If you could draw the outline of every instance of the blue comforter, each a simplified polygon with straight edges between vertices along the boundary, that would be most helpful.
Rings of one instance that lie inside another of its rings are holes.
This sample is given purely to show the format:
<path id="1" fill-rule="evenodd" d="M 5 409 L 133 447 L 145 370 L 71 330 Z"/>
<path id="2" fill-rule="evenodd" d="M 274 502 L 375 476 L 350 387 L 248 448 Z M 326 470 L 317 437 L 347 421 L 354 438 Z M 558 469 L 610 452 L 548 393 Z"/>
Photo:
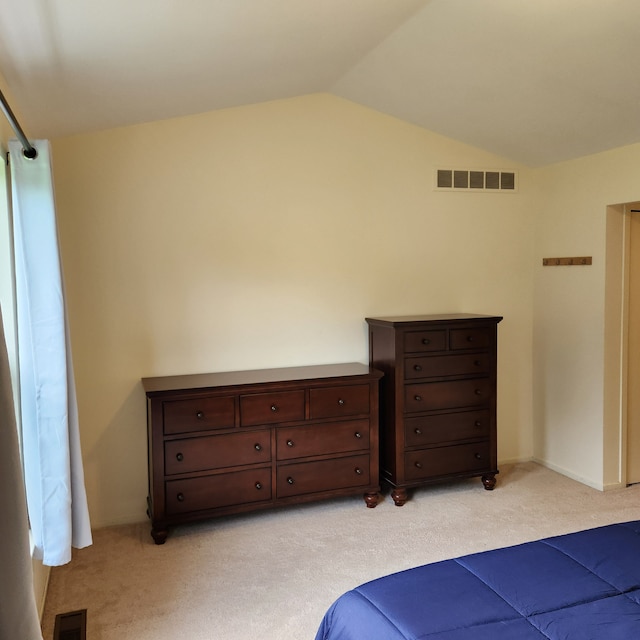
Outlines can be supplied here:
<path id="1" fill-rule="evenodd" d="M 322 621 L 315 640 L 631 640 L 640 639 L 640 520 L 602 527 L 426 565 L 387 576 L 362 585 L 342 595 L 329 609 Z"/>

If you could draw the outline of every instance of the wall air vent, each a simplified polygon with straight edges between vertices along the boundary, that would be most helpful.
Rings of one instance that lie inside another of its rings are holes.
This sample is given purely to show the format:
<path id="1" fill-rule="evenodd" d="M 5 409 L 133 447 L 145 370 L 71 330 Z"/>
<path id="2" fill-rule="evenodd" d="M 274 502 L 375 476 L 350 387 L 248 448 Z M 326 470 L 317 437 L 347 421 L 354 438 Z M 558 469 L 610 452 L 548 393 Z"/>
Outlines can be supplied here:
<path id="1" fill-rule="evenodd" d="M 491 170 L 461 169 L 451 169 L 437 168 L 435 174 L 435 189 L 442 191 L 491 192 L 514 193 L 517 189 L 517 174 L 515 170 L 505 170 L 501 169 Z"/>

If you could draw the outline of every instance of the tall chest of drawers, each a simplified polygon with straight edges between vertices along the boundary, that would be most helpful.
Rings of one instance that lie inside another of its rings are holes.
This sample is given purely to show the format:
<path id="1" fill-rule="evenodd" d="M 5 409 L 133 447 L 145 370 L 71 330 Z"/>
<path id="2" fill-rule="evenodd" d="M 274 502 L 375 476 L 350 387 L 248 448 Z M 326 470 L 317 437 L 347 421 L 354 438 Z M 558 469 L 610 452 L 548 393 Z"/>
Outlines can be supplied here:
<path id="1" fill-rule="evenodd" d="M 481 476 L 484 487 L 489 491 L 495 487 L 497 472 L 496 386 L 497 324 L 503 319 L 498 316 L 480 316 L 468 314 L 435 315 L 368 318 L 370 365 L 385 373 L 381 383 L 380 411 L 381 479 L 391 486 L 395 505 L 401 506 L 407 501 L 407 489 L 434 482 L 455 478 Z"/>
<path id="2" fill-rule="evenodd" d="M 149 473 L 148 513 L 152 524 L 151 534 L 157 545 L 164 542 L 172 525 L 218 516 L 334 497 L 363 493 L 367 507 L 376 507 L 379 495 L 379 451 L 378 418 L 380 371 L 358 363 L 150 378 L 142 379 L 147 401 L 148 463 Z"/>

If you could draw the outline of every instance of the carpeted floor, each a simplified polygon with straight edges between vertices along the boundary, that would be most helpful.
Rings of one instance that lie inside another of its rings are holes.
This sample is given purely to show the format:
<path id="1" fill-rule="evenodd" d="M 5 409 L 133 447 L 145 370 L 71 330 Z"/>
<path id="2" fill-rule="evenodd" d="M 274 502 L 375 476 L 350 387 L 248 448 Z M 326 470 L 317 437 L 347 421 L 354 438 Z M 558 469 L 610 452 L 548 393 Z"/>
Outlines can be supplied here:
<path id="1" fill-rule="evenodd" d="M 156 546 L 150 537 L 148 522 L 94 531 L 94 546 L 74 552 L 72 563 L 52 570 L 43 619 L 44 640 L 51 640 L 56 613 L 87 608 L 87 640 L 313 640 L 324 611 L 343 592 L 373 578 L 410 567 L 461 555 L 611 523 L 640 519 L 640 485 L 601 493 L 534 463 L 502 466 L 494 492 L 485 491 L 478 478 L 416 490 L 407 505 L 396 508 L 387 493 L 376 509 L 367 509 L 362 498 L 349 498 L 209 521 L 172 530 L 165 545 Z"/>

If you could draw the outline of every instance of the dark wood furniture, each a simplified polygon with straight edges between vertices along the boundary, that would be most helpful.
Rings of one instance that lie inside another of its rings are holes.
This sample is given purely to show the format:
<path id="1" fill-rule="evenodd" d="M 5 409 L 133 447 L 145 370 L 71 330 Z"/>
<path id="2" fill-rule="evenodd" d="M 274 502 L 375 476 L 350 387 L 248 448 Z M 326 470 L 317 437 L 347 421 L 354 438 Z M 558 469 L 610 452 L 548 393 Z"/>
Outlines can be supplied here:
<path id="1" fill-rule="evenodd" d="M 147 400 L 149 488 L 148 513 L 152 523 L 151 535 L 158 545 L 166 541 L 169 526 L 210 517 L 361 493 L 368 507 L 376 507 L 379 496 L 378 386 L 381 372 L 362 364 L 348 363 L 331 365 L 148 378 L 142 380 Z"/>
<path id="2" fill-rule="evenodd" d="M 468 314 L 436 315 L 366 318 L 369 328 L 370 365 L 385 373 L 381 383 L 380 412 L 381 479 L 391 486 L 395 505 L 401 506 L 407 501 L 407 489 L 432 482 L 479 475 L 487 491 L 495 487 L 497 472 L 496 413 L 496 363 L 497 325 L 503 318 L 496 316 L 480 316 Z"/>

